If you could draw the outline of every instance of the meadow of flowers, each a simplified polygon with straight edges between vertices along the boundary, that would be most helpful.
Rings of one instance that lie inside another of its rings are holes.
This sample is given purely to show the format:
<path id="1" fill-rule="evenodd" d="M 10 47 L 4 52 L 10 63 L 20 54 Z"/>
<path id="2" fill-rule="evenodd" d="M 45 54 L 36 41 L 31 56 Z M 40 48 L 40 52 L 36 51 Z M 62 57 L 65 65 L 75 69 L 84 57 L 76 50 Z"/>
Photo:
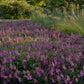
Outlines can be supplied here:
<path id="1" fill-rule="evenodd" d="M 83 43 L 80 39 L 79 41 L 80 35 L 75 35 L 71 34 L 71 36 L 68 35 L 64 33 L 60 33 L 59 30 L 55 31 L 53 31 L 50 29 L 43 27 L 35 25 L 34 24 L 33 26 L 31 21 L 18 21 L 14 22 L 14 21 L 7 22 L 3 21 L 0 25 L 0 84 L 55 84 L 84 84 L 84 63 L 83 46 L 82 48 Z"/>

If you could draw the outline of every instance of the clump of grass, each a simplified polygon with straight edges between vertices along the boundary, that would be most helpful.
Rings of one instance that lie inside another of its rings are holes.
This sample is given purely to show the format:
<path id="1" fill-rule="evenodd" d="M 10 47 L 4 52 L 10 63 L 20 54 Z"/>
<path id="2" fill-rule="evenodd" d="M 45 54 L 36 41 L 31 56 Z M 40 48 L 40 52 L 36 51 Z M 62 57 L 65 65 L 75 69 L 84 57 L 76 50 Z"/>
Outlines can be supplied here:
<path id="1" fill-rule="evenodd" d="M 66 15 L 62 15 L 62 13 L 59 17 L 59 15 L 54 15 L 42 17 L 36 17 L 33 21 L 33 23 L 39 25 L 43 26 L 48 27 L 54 30 L 60 29 L 60 32 L 64 32 L 70 35 L 72 31 L 73 34 L 82 34 L 80 35 L 84 36 L 84 27 L 83 29 L 84 25 L 83 23 L 84 21 L 83 15 L 77 14 L 78 15 L 73 14 L 75 15 L 69 15 L 67 12 Z"/>
<path id="2" fill-rule="evenodd" d="M 39 25 L 47 27 L 49 27 L 57 21 L 50 16 L 46 16 L 44 17 L 37 17 L 32 20 L 33 22 L 33 24 Z"/>

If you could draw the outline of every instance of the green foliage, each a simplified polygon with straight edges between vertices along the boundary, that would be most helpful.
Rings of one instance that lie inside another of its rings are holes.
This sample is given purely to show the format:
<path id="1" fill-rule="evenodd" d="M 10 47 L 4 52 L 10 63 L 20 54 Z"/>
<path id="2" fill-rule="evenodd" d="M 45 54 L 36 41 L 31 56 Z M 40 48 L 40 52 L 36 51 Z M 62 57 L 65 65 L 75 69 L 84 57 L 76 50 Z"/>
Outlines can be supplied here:
<path id="1" fill-rule="evenodd" d="M 64 13 L 65 15 L 65 10 L 68 12 L 70 12 L 74 14 L 74 11 L 78 10 L 82 8 L 84 8 L 84 6 L 81 4 L 84 4 L 84 0 L 0 0 L 0 18 L 15 19 L 29 19 L 34 18 L 38 16 L 44 16 L 46 15 L 42 13 L 46 10 L 44 9 L 46 9 L 50 11 L 50 15 L 53 11 L 55 15 L 56 14 L 58 13 L 56 12 L 60 10 L 61 12 L 59 13 Z M 46 11 L 46 14 L 48 14 L 48 11 Z"/>
<path id="2" fill-rule="evenodd" d="M 79 16 L 74 15 L 73 17 L 71 14 L 71 16 L 67 14 L 64 16 L 54 16 L 50 15 L 52 16 L 41 17 L 37 17 L 34 19 L 33 20 L 33 24 L 35 24 L 47 27 L 51 29 L 53 29 L 53 31 L 57 30 L 58 28 L 60 31 L 61 32 L 65 32 L 65 33 L 70 35 L 72 31 L 74 34 L 82 34 L 80 35 L 84 36 L 84 27 L 83 29 L 84 25 L 84 17 L 83 19 L 84 16 L 78 15 Z"/>
<path id="3" fill-rule="evenodd" d="M 33 18 L 37 15 L 41 15 L 43 10 L 43 9 L 37 6 L 33 6 L 29 4 L 25 1 L 20 1 L 12 0 L 14 1 L 9 1 L 5 0 L 7 1 L 2 1 L 0 4 L 0 15 L 7 19 L 28 19 L 26 18 L 30 19 L 28 18 Z M 24 4 L 23 5 L 23 3 L 24 3 Z"/>

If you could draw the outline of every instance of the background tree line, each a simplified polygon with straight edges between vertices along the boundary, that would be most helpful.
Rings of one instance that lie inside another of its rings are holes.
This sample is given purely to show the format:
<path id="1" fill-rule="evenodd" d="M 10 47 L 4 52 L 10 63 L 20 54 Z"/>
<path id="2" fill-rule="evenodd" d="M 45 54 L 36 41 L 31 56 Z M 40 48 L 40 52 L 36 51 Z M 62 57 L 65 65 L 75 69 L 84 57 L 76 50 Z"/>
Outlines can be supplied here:
<path id="1" fill-rule="evenodd" d="M 57 14 L 60 9 L 60 13 L 61 12 L 65 14 L 67 10 L 67 12 L 71 12 L 73 14 L 76 12 L 74 11 L 78 11 L 84 8 L 83 5 L 84 7 L 84 0 L 0 0 L 0 16 L 1 18 L 14 19 L 24 19 L 33 18 L 37 16 L 37 15 L 41 16 L 46 14 L 51 13 Z"/>

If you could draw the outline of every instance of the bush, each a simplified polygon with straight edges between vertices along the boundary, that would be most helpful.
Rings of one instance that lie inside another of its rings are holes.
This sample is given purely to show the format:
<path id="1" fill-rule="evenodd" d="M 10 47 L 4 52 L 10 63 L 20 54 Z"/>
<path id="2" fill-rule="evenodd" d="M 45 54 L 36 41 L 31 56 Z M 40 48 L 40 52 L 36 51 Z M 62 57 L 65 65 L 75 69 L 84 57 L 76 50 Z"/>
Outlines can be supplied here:
<path id="1" fill-rule="evenodd" d="M 35 6 L 35 7 L 29 4 L 25 1 L 16 1 L 12 0 L 14 1 L 2 1 L 0 4 L 0 10 L 1 16 L 2 16 L 6 19 L 20 19 L 29 18 L 33 17 L 32 18 L 36 16 L 34 15 L 40 14 L 41 15 L 42 11 L 41 13 L 42 9 L 39 7 Z M 24 4 L 23 5 L 23 3 L 24 3 Z M 39 9 L 40 9 L 40 10 L 39 11 Z"/>

